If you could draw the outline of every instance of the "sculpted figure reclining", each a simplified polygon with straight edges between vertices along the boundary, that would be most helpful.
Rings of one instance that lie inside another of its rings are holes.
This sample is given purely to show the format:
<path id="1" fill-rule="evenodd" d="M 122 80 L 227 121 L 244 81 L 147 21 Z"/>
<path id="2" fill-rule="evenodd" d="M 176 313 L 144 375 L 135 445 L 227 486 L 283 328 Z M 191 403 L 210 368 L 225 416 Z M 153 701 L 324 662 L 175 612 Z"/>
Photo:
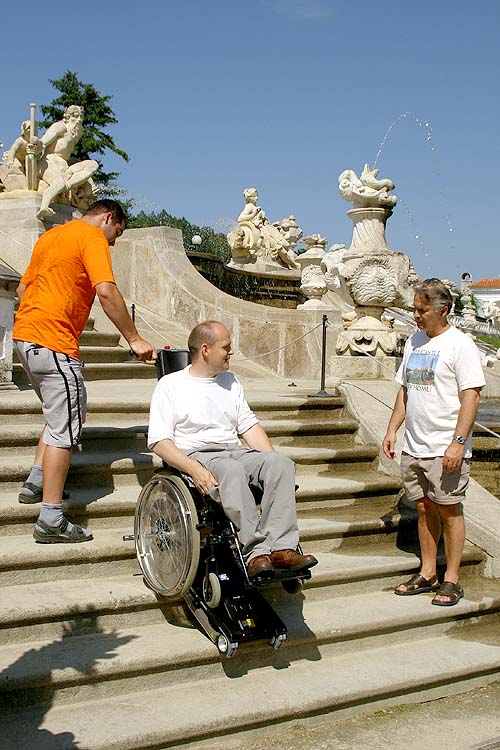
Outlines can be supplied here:
<path id="1" fill-rule="evenodd" d="M 38 193 L 42 193 L 42 203 L 37 214 L 38 218 L 54 214 L 54 210 L 49 207 L 51 203 L 65 193 L 70 204 L 85 209 L 97 196 L 99 190 L 91 179 L 99 166 L 98 161 L 89 159 L 71 162 L 71 154 L 83 135 L 83 123 L 84 108 L 76 105 L 70 105 L 66 109 L 62 120 L 52 124 L 40 138 L 31 136 L 31 128 L 30 121 L 23 121 L 21 125 L 21 134 L 14 142 L 8 151 L 3 153 L 0 178 L 6 190 L 27 189 L 26 170 L 26 157 L 33 154 L 37 156 L 37 174 L 39 181 Z"/>

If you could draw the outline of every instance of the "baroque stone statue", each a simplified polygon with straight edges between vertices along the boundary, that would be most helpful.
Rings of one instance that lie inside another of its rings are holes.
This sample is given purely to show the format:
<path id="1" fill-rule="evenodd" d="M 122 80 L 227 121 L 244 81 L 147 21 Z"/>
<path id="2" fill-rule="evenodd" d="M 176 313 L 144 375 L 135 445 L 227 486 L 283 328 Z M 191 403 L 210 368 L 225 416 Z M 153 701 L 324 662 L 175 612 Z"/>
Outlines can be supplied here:
<path id="1" fill-rule="evenodd" d="M 38 218 L 53 215 L 54 211 L 49 205 L 54 202 L 66 203 L 81 209 L 87 208 L 97 196 L 99 191 L 92 178 L 99 166 L 96 160 L 71 161 L 72 152 L 83 135 L 83 107 L 71 104 L 65 110 L 62 120 L 52 124 L 40 138 L 36 134 L 34 124 L 34 111 L 31 120 L 22 121 L 20 135 L 3 155 L 0 167 L 0 181 L 6 194 L 13 191 L 36 190 L 43 198 L 37 214 Z M 30 163 L 34 164 L 35 174 L 30 178 L 29 169 Z"/>
<path id="2" fill-rule="evenodd" d="M 255 264 L 265 271 L 270 271 L 284 269 L 298 269 L 299 265 L 296 260 L 290 241 L 297 237 L 297 230 L 301 231 L 293 217 L 289 217 L 288 222 L 292 218 L 296 225 L 283 225 L 283 221 L 271 224 L 262 208 L 257 205 L 259 197 L 256 188 L 246 188 L 243 192 L 246 203 L 237 220 L 237 226 L 232 229 L 226 237 L 232 253 L 232 259 L 229 265 L 241 268 L 249 264 Z"/>

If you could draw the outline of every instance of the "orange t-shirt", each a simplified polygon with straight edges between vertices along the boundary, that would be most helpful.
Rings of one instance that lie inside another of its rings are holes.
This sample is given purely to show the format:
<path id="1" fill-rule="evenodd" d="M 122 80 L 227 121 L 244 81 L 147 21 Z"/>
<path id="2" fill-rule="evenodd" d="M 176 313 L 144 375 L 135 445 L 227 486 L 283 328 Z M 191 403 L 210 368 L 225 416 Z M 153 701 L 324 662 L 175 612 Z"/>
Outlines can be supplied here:
<path id="1" fill-rule="evenodd" d="M 66 224 L 53 228 L 42 235 L 35 245 L 30 263 L 21 280 L 26 287 L 16 317 L 12 335 L 14 339 L 35 343 L 50 349 L 79 358 L 78 340 L 88 319 L 95 294 L 95 285 L 104 282 L 115 282 L 112 267 L 108 241 L 100 229 L 81 220 L 74 220 Z"/>

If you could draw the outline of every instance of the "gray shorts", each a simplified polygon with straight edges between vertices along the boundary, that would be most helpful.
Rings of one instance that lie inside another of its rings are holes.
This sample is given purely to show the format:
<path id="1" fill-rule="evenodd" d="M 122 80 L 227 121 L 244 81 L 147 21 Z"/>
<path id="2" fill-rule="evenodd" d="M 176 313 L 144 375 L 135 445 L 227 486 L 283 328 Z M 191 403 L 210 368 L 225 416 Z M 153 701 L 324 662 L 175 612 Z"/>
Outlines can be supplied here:
<path id="1" fill-rule="evenodd" d="M 79 442 L 82 428 L 86 417 L 87 396 L 82 373 L 82 363 L 77 359 L 62 353 L 58 353 L 34 343 L 14 341 L 18 357 L 33 387 L 41 402 L 44 416 L 47 425 L 43 440 L 45 444 L 63 448 L 72 447 Z"/>
<path id="2" fill-rule="evenodd" d="M 443 472 L 443 457 L 432 457 L 426 458 L 416 457 L 402 452 L 401 461 L 401 472 L 406 494 L 409 500 L 419 500 L 426 496 L 438 504 L 449 505 L 460 503 L 464 500 L 467 487 L 469 482 L 470 464 L 470 459 L 464 459 L 460 468 L 455 472 Z"/>

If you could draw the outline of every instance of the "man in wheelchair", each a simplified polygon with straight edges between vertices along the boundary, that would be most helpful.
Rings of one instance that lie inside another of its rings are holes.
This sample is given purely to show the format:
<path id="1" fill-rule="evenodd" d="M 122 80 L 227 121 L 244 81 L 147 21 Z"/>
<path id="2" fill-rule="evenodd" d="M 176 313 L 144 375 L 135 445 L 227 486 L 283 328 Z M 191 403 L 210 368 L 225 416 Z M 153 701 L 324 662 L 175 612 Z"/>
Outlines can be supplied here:
<path id="1" fill-rule="evenodd" d="M 161 377 L 152 396 L 149 424 L 148 445 L 163 461 L 191 478 L 199 492 L 221 502 L 227 516 L 236 528 L 250 580 L 272 578 L 275 570 L 301 573 L 317 564 L 315 556 L 298 553 L 299 536 L 295 504 L 295 466 L 290 459 L 274 451 L 269 438 L 246 402 L 241 384 L 228 367 L 232 353 L 230 335 L 226 327 L 216 320 L 199 323 L 191 332 L 187 343 L 193 363 L 184 369 Z M 257 509 L 252 489 L 262 494 L 260 515 Z M 243 437 L 248 447 L 242 447 L 239 436 Z"/>

